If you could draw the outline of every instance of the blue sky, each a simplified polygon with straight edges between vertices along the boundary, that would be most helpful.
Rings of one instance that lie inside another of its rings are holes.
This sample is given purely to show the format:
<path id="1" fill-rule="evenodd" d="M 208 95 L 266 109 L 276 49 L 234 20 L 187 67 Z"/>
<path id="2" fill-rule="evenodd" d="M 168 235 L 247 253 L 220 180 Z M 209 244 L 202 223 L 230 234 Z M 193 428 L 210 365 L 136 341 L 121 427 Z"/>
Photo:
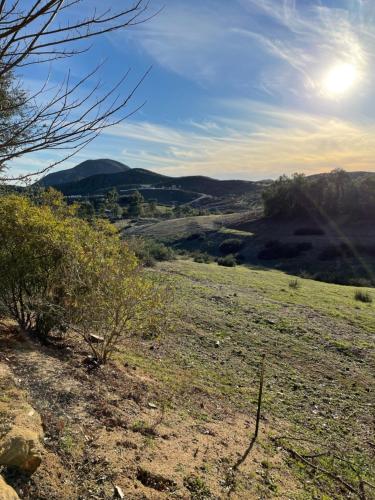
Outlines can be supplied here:
<path id="1" fill-rule="evenodd" d="M 221 178 L 263 179 L 297 171 L 309 174 L 341 167 L 346 169 L 375 171 L 375 1 L 369 0 L 152 0 L 150 10 L 155 11 L 161 6 L 165 7 L 158 15 L 146 23 L 122 32 L 112 33 L 95 41 L 91 51 L 77 58 L 55 63 L 50 70 L 50 81 L 59 81 L 69 66 L 75 79 L 90 70 L 100 61 L 105 61 L 101 71 L 104 89 L 112 84 L 130 67 L 129 90 L 151 65 L 152 70 L 129 107 L 129 111 L 145 101 L 143 108 L 122 124 L 106 130 L 100 137 L 62 167 L 67 168 L 89 158 L 107 157 L 122 161 L 132 167 L 142 167 L 170 175 L 190 175 L 201 174 Z M 29 171 L 56 158 L 53 152 L 23 157 L 14 163 L 13 172 Z M 33 67 L 32 71 L 23 74 L 27 88 L 35 89 L 45 77 L 47 69 Z M 109 0 L 85 1 L 86 9 L 96 4 L 100 10 L 114 3 Z"/>

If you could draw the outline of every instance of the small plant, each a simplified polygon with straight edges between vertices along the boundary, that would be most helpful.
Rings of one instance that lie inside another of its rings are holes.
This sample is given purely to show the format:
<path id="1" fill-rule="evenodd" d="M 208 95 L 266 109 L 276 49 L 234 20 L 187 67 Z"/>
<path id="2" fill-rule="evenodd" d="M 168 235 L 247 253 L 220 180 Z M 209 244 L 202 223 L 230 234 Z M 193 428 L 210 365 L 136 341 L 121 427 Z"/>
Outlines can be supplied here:
<path id="1" fill-rule="evenodd" d="M 296 279 L 289 281 L 289 286 L 290 288 L 295 290 L 300 288 L 301 286 L 300 282 Z"/>
<path id="2" fill-rule="evenodd" d="M 140 433 L 144 436 L 149 437 L 155 437 L 157 434 L 154 428 L 152 427 L 142 420 L 137 420 L 132 424 L 131 429 L 134 432 Z"/>
<path id="3" fill-rule="evenodd" d="M 228 267 L 234 267 L 237 265 L 237 261 L 234 255 L 233 254 L 229 254 L 224 257 L 220 257 L 217 261 L 218 265 Z"/>
<path id="4" fill-rule="evenodd" d="M 200 477 L 192 475 L 184 478 L 184 486 L 189 490 L 191 494 L 191 498 L 194 500 L 202 500 L 209 499 L 213 498 L 211 493 L 204 480 Z"/>
<path id="5" fill-rule="evenodd" d="M 230 254 L 236 253 L 237 252 L 242 248 L 244 244 L 243 240 L 242 240 L 238 238 L 231 238 L 221 241 L 223 242 L 219 245 L 219 249 L 221 253 L 225 255 Z"/>
<path id="6" fill-rule="evenodd" d="M 372 296 L 367 292 L 365 292 L 361 290 L 357 290 L 355 293 L 354 298 L 355 296 L 355 300 L 360 301 L 364 303 L 372 303 L 373 301 Z"/>

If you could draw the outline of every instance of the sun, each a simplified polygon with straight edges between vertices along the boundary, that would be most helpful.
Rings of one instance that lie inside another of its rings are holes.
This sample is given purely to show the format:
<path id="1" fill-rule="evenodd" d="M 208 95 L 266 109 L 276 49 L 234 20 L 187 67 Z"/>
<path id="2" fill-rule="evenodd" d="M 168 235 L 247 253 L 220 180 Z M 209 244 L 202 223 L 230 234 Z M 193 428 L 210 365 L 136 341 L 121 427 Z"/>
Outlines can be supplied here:
<path id="1" fill-rule="evenodd" d="M 335 98 L 340 97 L 347 93 L 359 79 L 359 71 L 355 64 L 347 63 L 341 63 L 332 67 L 325 76 L 322 83 L 322 88 L 323 92 L 326 96 Z"/>

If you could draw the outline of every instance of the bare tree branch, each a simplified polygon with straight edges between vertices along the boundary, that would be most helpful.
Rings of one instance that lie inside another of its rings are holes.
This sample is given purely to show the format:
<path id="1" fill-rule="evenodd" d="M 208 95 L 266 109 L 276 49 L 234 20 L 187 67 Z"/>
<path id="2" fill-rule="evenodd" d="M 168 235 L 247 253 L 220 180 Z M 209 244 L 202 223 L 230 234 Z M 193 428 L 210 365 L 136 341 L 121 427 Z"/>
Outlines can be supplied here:
<path id="1" fill-rule="evenodd" d="M 35 0 L 26 8 L 17 0 L 0 0 L 0 181 L 24 180 L 30 176 L 42 174 L 79 151 L 97 137 L 101 131 L 126 119 L 142 106 L 130 111 L 125 109 L 150 70 L 146 71 L 136 84 L 124 94 L 123 86 L 127 83 L 130 70 L 109 90 L 101 94 L 101 80 L 92 83 L 94 77 L 99 75 L 101 64 L 73 84 L 69 71 L 56 90 L 48 86 L 50 75 L 40 89 L 31 95 L 23 91 L 17 76 L 17 69 L 36 64 L 45 64 L 58 59 L 74 57 L 88 51 L 90 47 L 79 46 L 81 41 L 115 31 L 138 25 L 153 17 L 156 13 L 149 13 L 149 0 L 128 1 L 127 7 L 116 11 L 109 9 L 99 12 L 95 10 L 87 17 L 77 18 L 78 6 L 90 0 Z M 43 150 L 66 150 L 64 157 L 25 176 L 1 176 L 8 167 L 9 162 L 24 155 Z"/>

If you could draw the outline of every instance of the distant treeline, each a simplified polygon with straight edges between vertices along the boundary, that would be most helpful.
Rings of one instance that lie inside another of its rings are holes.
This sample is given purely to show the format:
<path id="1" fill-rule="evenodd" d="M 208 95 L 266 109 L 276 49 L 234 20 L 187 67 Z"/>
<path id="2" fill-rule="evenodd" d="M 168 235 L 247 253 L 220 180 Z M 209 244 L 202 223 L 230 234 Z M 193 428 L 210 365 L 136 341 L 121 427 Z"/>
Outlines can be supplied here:
<path id="1" fill-rule="evenodd" d="M 263 193 L 263 198 L 265 215 L 270 216 L 295 217 L 303 216 L 335 218 L 342 216 L 347 216 L 351 218 L 369 218 L 375 215 L 375 174 L 357 173 L 349 173 L 341 169 L 337 169 L 328 174 L 306 177 L 302 174 L 295 174 L 290 177 L 284 175 L 270 185 Z"/>

